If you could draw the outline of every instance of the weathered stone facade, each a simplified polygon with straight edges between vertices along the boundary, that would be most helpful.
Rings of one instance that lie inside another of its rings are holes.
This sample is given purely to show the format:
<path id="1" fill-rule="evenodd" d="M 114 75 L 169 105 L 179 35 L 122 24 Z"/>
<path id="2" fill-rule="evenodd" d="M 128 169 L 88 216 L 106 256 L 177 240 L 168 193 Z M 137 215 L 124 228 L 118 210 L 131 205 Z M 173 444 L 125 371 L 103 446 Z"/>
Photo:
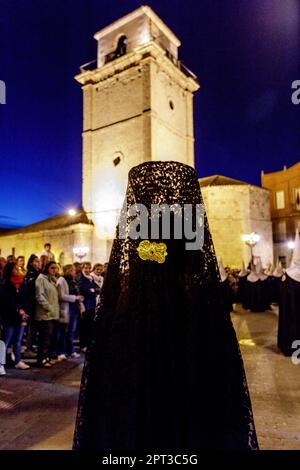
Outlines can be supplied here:
<path id="1" fill-rule="evenodd" d="M 213 177 L 202 178 L 199 180 L 210 227 L 216 252 L 218 258 L 222 258 L 224 264 L 234 268 L 240 268 L 243 260 L 247 263 L 250 259 L 250 249 L 242 239 L 242 235 L 248 233 L 255 232 L 260 235 L 260 240 L 254 248 L 253 252 L 254 256 L 260 256 L 264 266 L 273 260 L 272 227 L 270 213 L 269 191 L 265 189 L 236 180 L 220 176 L 211 176 Z"/>

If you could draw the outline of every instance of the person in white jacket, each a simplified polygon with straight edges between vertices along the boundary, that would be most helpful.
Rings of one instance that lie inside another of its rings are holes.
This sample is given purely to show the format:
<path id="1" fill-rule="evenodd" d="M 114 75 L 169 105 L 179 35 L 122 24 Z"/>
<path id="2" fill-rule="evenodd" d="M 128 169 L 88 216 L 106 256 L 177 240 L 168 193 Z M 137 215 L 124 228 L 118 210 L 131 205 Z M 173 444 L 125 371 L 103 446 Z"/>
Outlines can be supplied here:
<path id="1" fill-rule="evenodd" d="M 56 323 L 59 317 L 59 305 L 55 274 L 57 270 L 57 264 L 51 260 L 46 265 L 35 281 L 36 306 L 35 315 L 35 320 L 37 321 L 38 337 L 37 366 L 47 368 L 52 367 L 53 363 L 50 358 L 51 355 L 52 345 L 54 339 L 53 335 Z"/>
<path id="2" fill-rule="evenodd" d="M 96 263 L 94 266 L 92 271 L 90 275 L 92 276 L 96 284 L 101 288 L 102 288 L 103 282 L 104 279 L 102 275 L 103 269 L 103 265 L 100 263 Z"/>
<path id="3" fill-rule="evenodd" d="M 74 307 L 76 303 L 76 307 L 78 308 L 78 304 L 83 302 L 84 298 L 79 294 L 79 289 L 73 293 L 70 292 L 70 280 L 75 277 L 75 270 L 72 264 L 63 267 L 63 276 L 59 277 L 57 281 L 57 285 L 60 309 L 59 319 L 56 328 L 56 343 L 58 359 L 60 361 L 67 359 L 66 352 L 66 343 L 68 331 L 68 327 L 70 322 L 70 306 Z M 70 357 L 79 357 L 78 353 L 72 352 Z"/>

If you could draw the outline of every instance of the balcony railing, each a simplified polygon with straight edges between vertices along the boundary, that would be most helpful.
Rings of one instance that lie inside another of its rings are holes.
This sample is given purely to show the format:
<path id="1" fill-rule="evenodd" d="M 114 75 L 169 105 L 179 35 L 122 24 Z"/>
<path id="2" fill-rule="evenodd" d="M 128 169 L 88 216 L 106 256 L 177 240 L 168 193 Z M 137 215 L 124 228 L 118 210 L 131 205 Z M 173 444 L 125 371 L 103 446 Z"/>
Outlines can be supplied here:
<path id="1" fill-rule="evenodd" d="M 198 77 L 187 67 L 182 63 L 184 62 L 179 61 L 179 66 L 181 71 L 187 76 L 193 78 L 197 83 L 198 81 Z"/>
<path id="2" fill-rule="evenodd" d="M 170 52 L 167 51 L 166 55 L 172 63 L 178 67 L 186 76 L 190 77 L 196 81 L 198 82 L 198 77 L 181 61 L 172 56 Z M 95 70 L 97 67 L 97 59 L 95 59 L 91 61 L 84 64 L 79 67 L 80 68 L 80 72 L 83 73 L 90 70 Z M 105 57 L 105 63 L 111 62 L 112 61 L 117 58 L 114 51 Z M 296 209 L 299 210 L 300 212 L 300 209 Z"/>
<path id="3" fill-rule="evenodd" d="M 80 68 L 80 72 L 82 73 L 89 70 L 93 70 L 97 68 L 97 59 L 95 59 L 91 61 L 84 64 L 79 67 Z"/>

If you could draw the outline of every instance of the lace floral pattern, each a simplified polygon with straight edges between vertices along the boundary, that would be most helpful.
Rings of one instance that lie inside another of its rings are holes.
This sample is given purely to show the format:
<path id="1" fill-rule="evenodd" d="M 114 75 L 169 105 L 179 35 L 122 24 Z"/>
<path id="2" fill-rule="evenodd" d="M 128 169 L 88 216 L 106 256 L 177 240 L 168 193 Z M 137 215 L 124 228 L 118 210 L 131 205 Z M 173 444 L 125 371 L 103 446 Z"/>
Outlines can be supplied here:
<path id="1" fill-rule="evenodd" d="M 139 258 L 137 249 L 141 240 L 119 239 L 119 228 L 128 229 L 132 217 L 128 212 L 124 227 L 118 227 L 95 319 L 93 337 L 87 352 L 82 378 L 73 448 L 101 450 L 150 450 L 161 451 L 172 450 L 233 449 L 258 449 L 250 399 L 241 355 L 232 323 L 221 295 L 219 272 L 206 215 L 204 219 L 204 242 L 202 250 L 187 251 L 184 247 L 185 240 L 159 240 L 167 245 L 167 255 L 163 264 Z M 194 168 L 177 162 L 146 162 L 130 170 L 126 198 L 128 205 L 142 203 L 150 208 L 151 204 L 202 204 L 202 198 Z"/>

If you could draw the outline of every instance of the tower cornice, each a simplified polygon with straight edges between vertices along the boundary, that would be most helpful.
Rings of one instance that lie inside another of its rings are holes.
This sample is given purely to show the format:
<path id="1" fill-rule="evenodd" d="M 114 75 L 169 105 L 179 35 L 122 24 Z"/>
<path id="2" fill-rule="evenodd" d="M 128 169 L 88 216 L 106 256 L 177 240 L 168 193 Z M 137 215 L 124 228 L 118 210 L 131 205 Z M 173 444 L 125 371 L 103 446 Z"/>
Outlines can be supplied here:
<path id="1" fill-rule="evenodd" d="M 164 33 L 166 37 L 178 47 L 182 44 L 180 41 L 172 31 L 149 6 L 143 5 L 127 15 L 121 18 L 109 25 L 94 34 L 94 39 L 98 40 L 104 37 L 110 33 L 117 30 L 121 27 L 139 17 L 145 15 L 154 23 L 158 26 L 160 30 Z"/>
<path id="2" fill-rule="evenodd" d="M 103 82 L 119 73 L 121 73 L 132 67 L 139 66 L 145 62 L 153 60 L 167 73 L 171 75 L 173 80 L 175 79 L 178 84 L 189 91 L 194 92 L 198 90 L 200 86 L 196 76 L 182 66 L 178 60 L 176 65 L 167 55 L 165 50 L 160 47 L 156 42 L 150 40 L 150 42 L 137 48 L 133 51 L 110 62 L 99 68 L 82 72 L 74 77 L 84 87 L 91 84 L 99 84 L 99 82 Z"/>

